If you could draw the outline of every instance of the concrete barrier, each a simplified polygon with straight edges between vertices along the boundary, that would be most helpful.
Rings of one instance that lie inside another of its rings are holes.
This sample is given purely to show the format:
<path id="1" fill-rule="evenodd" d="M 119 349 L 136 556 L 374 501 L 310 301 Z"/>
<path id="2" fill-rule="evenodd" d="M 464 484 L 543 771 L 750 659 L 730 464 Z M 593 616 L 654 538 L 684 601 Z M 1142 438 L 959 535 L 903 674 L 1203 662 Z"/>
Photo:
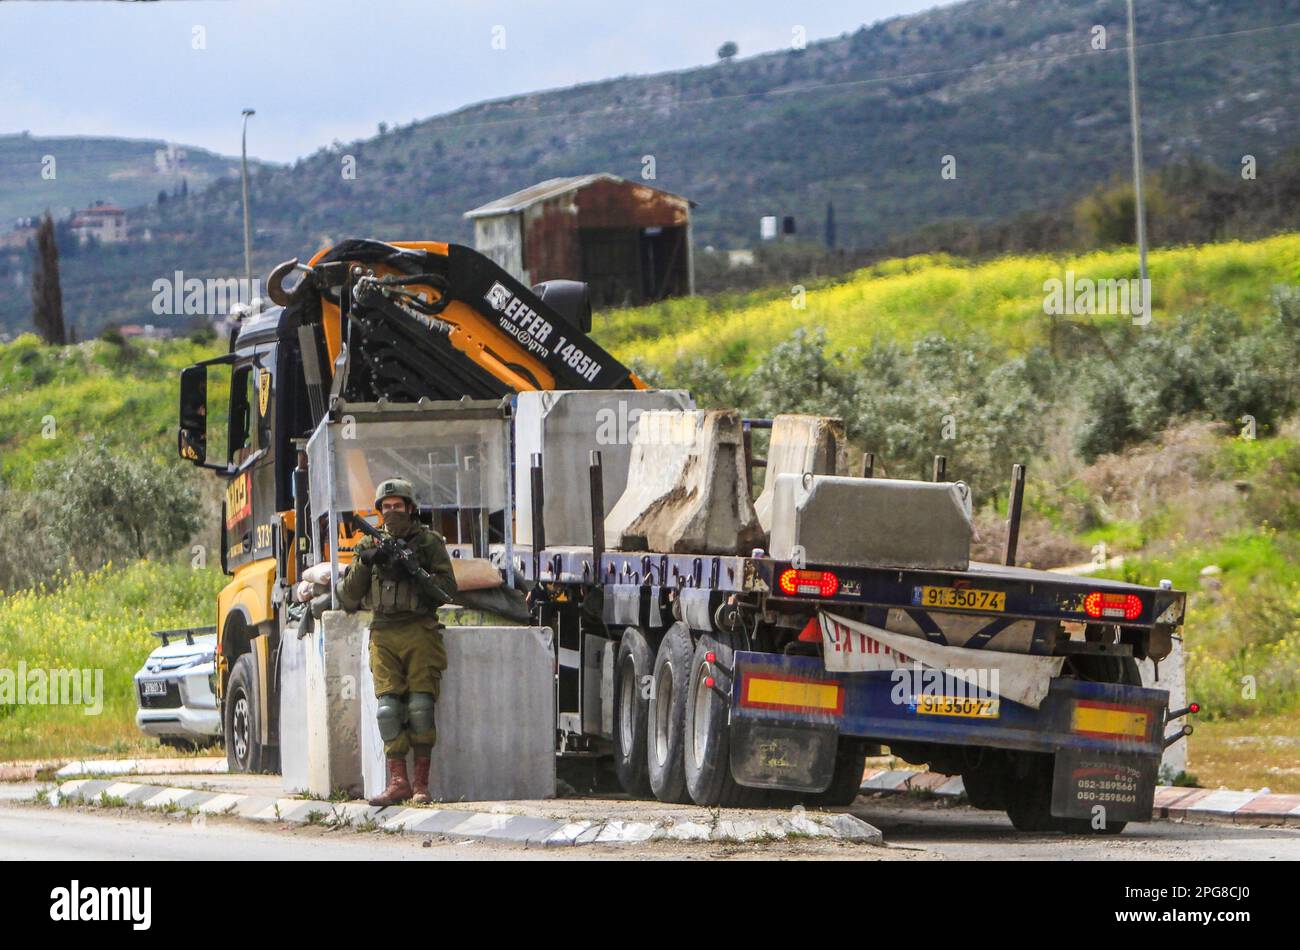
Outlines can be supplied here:
<path id="1" fill-rule="evenodd" d="M 674 553 L 745 554 L 762 543 L 762 532 L 749 495 L 745 472 L 740 416 L 734 409 L 683 412 L 659 411 L 643 413 L 632 448 L 627 488 L 606 517 L 606 545 L 613 550 L 650 550 Z"/>
<path id="2" fill-rule="evenodd" d="M 499 627 L 448 627 L 443 634 L 449 659 L 435 713 L 439 738 L 432 754 L 430 789 L 434 801 L 518 800 L 552 798 L 556 795 L 554 648 L 550 628 L 505 626 Z M 383 747 L 375 715 L 376 700 L 367 662 L 362 661 L 360 678 L 361 742 L 365 796 L 381 792 L 386 782 Z"/>
<path id="3" fill-rule="evenodd" d="M 657 410 L 691 410 L 694 405 L 688 393 L 683 390 L 549 391 L 519 393 L 515 411 L 515 537 L 518 544 L 532 545 L 532 513 L 529 472 L 533 453 L 541 453 L 547 493 L 545 501 L 545 537 L 549 545 L 589 545 L 591 541 L 591 520 L 588 467 L 591 449 L 602 453 L 606 510 L 625 491 L 634 438 L 642 412 Z"/>
<path id="4" fill-rule="evenodd" d="M 1158 670 L 1151 660 L 1140 661 L 1139 666 L 1143 685 L 1150 688 L 1163 689 L 1169 692 L 1169 706 L 1172 711 L 1188 706 L 1186 683 L 1186 669 L 1183 637 L 1175 636 L 1172 641 L 1172 653 L 1159 663 Z M 1160 770 L 1160 781 L 1172 782 L 1180 773 L 1189 771 L 1188 739 L 1184 739 L 1164 750 Z M 1173 733 L 1174 727 L 1190 722 L 1195 726 L 1195 717 L 1178 720 L 1166 728 L 1166 734 Z"/>
<path id="5" fill-rule="evenodd" d="M 279 718 L 280 758 L 283 789 L 288 793 L 305 792 L 309 789 L 310 773 L 307 751 L 308 714 L 307 701 L 307 654 L 314 641 L 306 637 L 298 638 L 296 627 L 289 627 L 282 633 L 279 660 L 280 703 Z"/>
<path id="6" fill-rule="evenodd" d="M 281 688 L 280 733 L 282 783 L 287 792 L 304 791 L 328 798 L 339 789 L 355 795 L 361 791 L 362 779 L 359 739 L 360 710 L 358 688 L 367 613 L 349 614 L 342 611 L 326 611 L 307 636 L 299 640 L 295 632 L 288 633 L 281 643 Z"/>
<path id="7" fill-rule="evenodd" d="M 774 558 L 796 560 L 801 550 L 806 563 L 914 569 L 968 570 L 971 535 L 971 504 L 969 488 L 961 482 L 946 483 L 825 476 L 777 475 L 772 514 L 770 550 Z"/>
<path id="8" fill-rule="evenodd" d="M 765 532 L 770 532 L 772 506 L 777 476 L 784 474 L 802 475 L 806 472 L 819 475 L 845 474 L 847 467 L 845 430 L 841 420 L 828 417 L 782 413 L 774 418 L 768 447 L 763 489 L 754 504 L 757 517 Z"/>

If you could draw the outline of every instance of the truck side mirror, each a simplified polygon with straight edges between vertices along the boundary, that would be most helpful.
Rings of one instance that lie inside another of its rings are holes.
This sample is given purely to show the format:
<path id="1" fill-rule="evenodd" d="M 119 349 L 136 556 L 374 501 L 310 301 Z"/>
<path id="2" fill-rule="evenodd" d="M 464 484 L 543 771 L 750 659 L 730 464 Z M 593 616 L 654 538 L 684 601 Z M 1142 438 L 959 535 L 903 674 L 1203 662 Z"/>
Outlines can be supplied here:
<path id="1" fill-rule="evenodd" d="M 207 429 L 207 366 L 195 365 L 186 368 L 181 372 L 180 393 L 180 413 L 178 437 L 178 453 L 180 457 L 199 466 L 204 466 L 206 461 Z"/>

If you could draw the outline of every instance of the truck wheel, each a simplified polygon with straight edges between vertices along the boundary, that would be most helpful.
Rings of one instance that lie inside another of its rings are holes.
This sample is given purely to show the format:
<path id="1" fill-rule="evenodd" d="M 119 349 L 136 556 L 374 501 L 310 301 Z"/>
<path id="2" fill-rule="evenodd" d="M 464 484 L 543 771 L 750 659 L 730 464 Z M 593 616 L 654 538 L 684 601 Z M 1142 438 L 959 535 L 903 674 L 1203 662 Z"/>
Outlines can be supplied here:
<path id="1" fill-rule="evenodd" d="M 850 739 L 841 738 L 838 744 L 832 780 L 827 789 L 808 797 L 809 803 L 817 806 L 828 807 L 845 807 L 851 805 L 860 793 L 865 767 L 866 752 L 863 743 Z"/>
<path id="2" fill-rule="evenodd" d="M 228 765 L 230 772 L 256 773 L 264 770 L 264 750 L 260 742 L 260 714 L 255 685 L 256 681 L 253 655 L 246 653 L 238 658 L 230 675 L 224 698 L 224 728 Z"/>
<path id="3" fill-rule="evenodd" d="M 664 803 L 685 803 L 690 800 L 686 789 L 683 752 L 686 708 L 688 704 L 689 689 L 688 685 L 694 650 L 689 628 L 684 623 L 675 623 L 665 634 L 657 652 L 647 713 L 648 726 L 647 755 L 650 784 L 656 798 Z"/>
<path id="4" fill-rule="evenodd" d="M 1109 822 L 1104 828 L 1093 828 L 1090 819 L 1057 817 L 1051 814 L 1051 802 L 1054 759 L 1051 755 L 1034 754 L 1027 774 L 1009 773 L 1004 777 L 1007 801 L 1006 809 L 1014 827 L 1019 831 L 1032 832 L 1054 831 L 1082 835 L 1118 835 L 1128 825 L 1126 821 Z"/>
<path id="5" fill-rule="evenodd" d="M 1007 776 L 995 766 L 986 766 L 969 769 L 961 773 L 967 799 L 973 808 L 988 810 L 1007 810 L 1009 795 Z"/>
<path id="6" fill-rule="evenodd" d="M 736 783 L 731 774 L 729 759 L 729 730 L 728 717 L 731 686 L 730 671 L 734 670 L 733 651 L 729 637 L 711 634 L 702 637 L 695 648 L 687 690 L 684 757 L 686 785 L 691 799 L 697 805 L 743 806 L 754 797 L 749 789 Z M 714 653 L 716 662 L 711 664 L 705 659 L 710 652 Z M 711 675 L 715 684 L 711 688 L 707 681 Z"/>
<path id="7" fill-rule="evenodd" d="M 613 725 L 615 745 L 614 764 L 619 783 L 628 794 L 640 798 L 652 797 L 648 771 L 647 742 L 649 691 L 644 685 L 650 681 L 655 654 L 644 632 L 630 626 L 623 633 L 616 656 L 614 690 L 615 699 Z"/>

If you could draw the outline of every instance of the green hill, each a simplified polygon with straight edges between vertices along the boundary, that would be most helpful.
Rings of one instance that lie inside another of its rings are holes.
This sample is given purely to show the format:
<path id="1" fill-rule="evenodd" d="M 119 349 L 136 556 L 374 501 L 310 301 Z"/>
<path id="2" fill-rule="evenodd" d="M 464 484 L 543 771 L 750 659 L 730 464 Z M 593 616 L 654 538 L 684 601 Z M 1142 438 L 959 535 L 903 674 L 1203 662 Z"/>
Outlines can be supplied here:
<path id="1" fill-rule="evenodd" d="M 239 176 L 239 159 L 221 156 L 197 147 L 170 144 L 170 160 L 158 158 L 158 152 L 169 150 L 169 142 L 82 136 L 40 137 L 25 133 L 0 135 L 0 233 L 8 230 L 14 218 L 36 216 L 48 209 L 60 218 L 97 200 L 106 200 L 129 209 L 154 203 L 161 190 L 171 194 L 185 181 L 189 190 L 196 193 L 218 181 Z"/>
<path id="2" fill-rule="evenodd" d="M 909 343 L 930 333 L 995 347 L 1012 356 L 1049 343 L 1054 321 L 1044 311 L 1045 282 L 1071 274 L 1084 280 L 1137 279 L 1136 249 L 1124 248 L 1077 254 L 1009 256 L 978 264 L 943 254 L 893 260 L 808 288 L 802 300 L 788 292 L 766 290 L 738 296 L 678 298 L 643 307 L 608 312 L 597 319 L 602 342 L 622 359 L 662 368 L 681 362 L 703 359 L 724 363 L 735 371 L 749 369 L 800 326 L 824 329 L 831 352 L 841 353 L 879 341 Z M 1255 318 L 1268 311 L 1275 286 L 1300 284 L 1300 233 L 1289 233 L 1254 242 L 1236 242 L 1157 250 L 1150 255 L 1153 323 L 1164 324 L 1177 315 L 1213 304 Z M 1114 327 L 1129 321 L 1129 316 L 1079 316 L 1070 319 L 1090 325 Z"/>
<path id="3" fill-rule="evenodd" d="M 699 247 L 752 244 L 761 214 L 793 215 L 801 235 L 820 239 L 827 205 L 833 202 L 839 245 L 848 248 L 877 247 L 938 221 L 1006 221 L 1018 212 L 1065 208 L 1096 185 L 1126 174 L 1130 163 L 1123 0 L 972 0 L 890 20 L 808 46 L 664 74 L 627 77 L 481 103 L 360 140 L 320 149 L 290 166 L 258 169 L 252 182 L 256 272 L 344 235 L 471 240 L 463 211 L 546 177 L 602 171 L 639 178 L 645 156 L 655 157 L 656 185 L 697 200 L 694 236 Z M 1268 187 L 1271 161 L 1296 143 L 1300 111 L 1300 0 L 1224 3 L 1206 0 L 1137 4 L 1146 153 L 1152 167 L 1197 158 L 1226 175 L 1232 192 Z M 141 209 L 138 222 L 154 233 L 154 243 L 81 256 L 63 269 L 68 312 L 86 335 L 107 321 L 142 322 L 148 315 L 152 281 L 178 270 L 199 277 L 234 275 L 241 266 L 241 208 L 238 181 L 223 179 L 190 200 Z M 26 327 L 30 307 L 22 293 L 0 297 L 0 328 Z M 0 281 L 22 286 L 25 262 L 0 259 Z M 1258 161 L 1259 181 L 1243 181 L 1238 172 L 1247 153 Z M 1097 25 L 1107 28 L 1105 50 L 1091 48 Z M 956 178 L 941 177 L 944 156 L 953 156 Z M 342 175 L 348 156 L 355 161 L 356 177 Z"/>

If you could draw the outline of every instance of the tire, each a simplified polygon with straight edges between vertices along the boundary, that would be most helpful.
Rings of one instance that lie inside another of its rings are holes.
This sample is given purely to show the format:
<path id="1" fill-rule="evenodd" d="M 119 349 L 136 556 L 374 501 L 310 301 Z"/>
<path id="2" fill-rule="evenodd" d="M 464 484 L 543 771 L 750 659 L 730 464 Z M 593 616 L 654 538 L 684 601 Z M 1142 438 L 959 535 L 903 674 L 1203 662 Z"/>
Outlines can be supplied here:
<path id="1" fill-rule="evenodd" d="M 237 659 L 229 678 L 223 701 L 223 719 L 228 765 L 230 772 L 256 773 L 264 771 L 266 760 L 265 751 L 260 741 L 261 727 L 259 706 L 255 687 L 256 679 L 253 655 L 246 652 Z"/>
<path id="2" fill-rule="evenodd" d="M 1068 669 L 1074 676 L 1088 681 L 1136 686 L 1142 686 L 1141 672 L 1136 659 L 1129 657 L 1105 655 L 1079 655 L 1071 658 Z"/>
<path id="3" fill-rule="evenodd" d="M 1009 784 L 1005 764 L 997 763 L 965 770 L 961 773 L 967 799 L 971 806 L 978 809 L 1001 811 L 1007 810 L 1010 796 Z"/>
<path id="4" fill-rule="evenodd" d="M 1038 832 L 1059 830 L 1057 823 L 1062 820 L 1050 815 L 1053 757 L 1049 754 L 1025 753 L 1026 758 L 1027 774 L 1008 775 L 1009 796 L 1006 805 L 1007 814 L 1016 830 L 1024 832 Z"/>
<path id="5" fill-rule="evenodd" d="M 860 793 L 865 767 L 866 750 L 862 743 L 852 739 L 841 739 L 837 748 L 834 770 L 831 782 L 827 789 L 808 797 L 809 804 L 822 807 L 846 807 L 853 804 Z"/>
<path id="6" fill-rule="evenodd" d="M 1040 832 L 1053 831 L 1077 835 L 1117 835 L 1123 831 L 1128 822 L 1111 822 L 1101 829 L 1093 828 L 1090 819 L 1057 817 L 1050 813 L 1054 758 L 1050 755 L 1034 754 L 1028 774 L 1024 776 L 1008 776 L 1007 812 L 1016 830 L 1026 832 Z"/>
<path id="7" fill-rule="evenodd" d="M 733 651 L 730 638 L 719 633 L 702 636 L 694 651 L 686 694 L 687 703 L 684 732 L 684 772 L 689 797 L 696 805 L 740 807 L 758 803 L 762 791 L 739 785 L 731 774 L 729 756 L 729 700 L 731 684 L 729 671 L 734 670 Z M 712 651 L 717 661 L 710 665 L 705 658 Z M 706 682 L 711 674 L 716 684 L 711 688 Z"/>
<path id="8" fill-rule="evenodd" d="M 686 710 L 689 691 L 688 685 L 694 650 L 689 628 L 685 624 L 675 623 L 665 634 L 656 655 L 653 674 L 653 685 L 647 709 L 647 761 L 651 788 L 657 800 L 667 803 L 685 803 L 690 801 L 686 786 L 683 754 Z"/>
<path id="9" fill-rule="evenodd" d="M 618 780 L 624 791 L 633 797 L 647 799 L 652 797 L 648 768 L 647 741 L 649 698 L 643 685 L 652 674 L 655 653 L 645 633 L 638 628 L 630 627 L 623 632 L 616 656 L 614 683 L 614 765 Z"/>

